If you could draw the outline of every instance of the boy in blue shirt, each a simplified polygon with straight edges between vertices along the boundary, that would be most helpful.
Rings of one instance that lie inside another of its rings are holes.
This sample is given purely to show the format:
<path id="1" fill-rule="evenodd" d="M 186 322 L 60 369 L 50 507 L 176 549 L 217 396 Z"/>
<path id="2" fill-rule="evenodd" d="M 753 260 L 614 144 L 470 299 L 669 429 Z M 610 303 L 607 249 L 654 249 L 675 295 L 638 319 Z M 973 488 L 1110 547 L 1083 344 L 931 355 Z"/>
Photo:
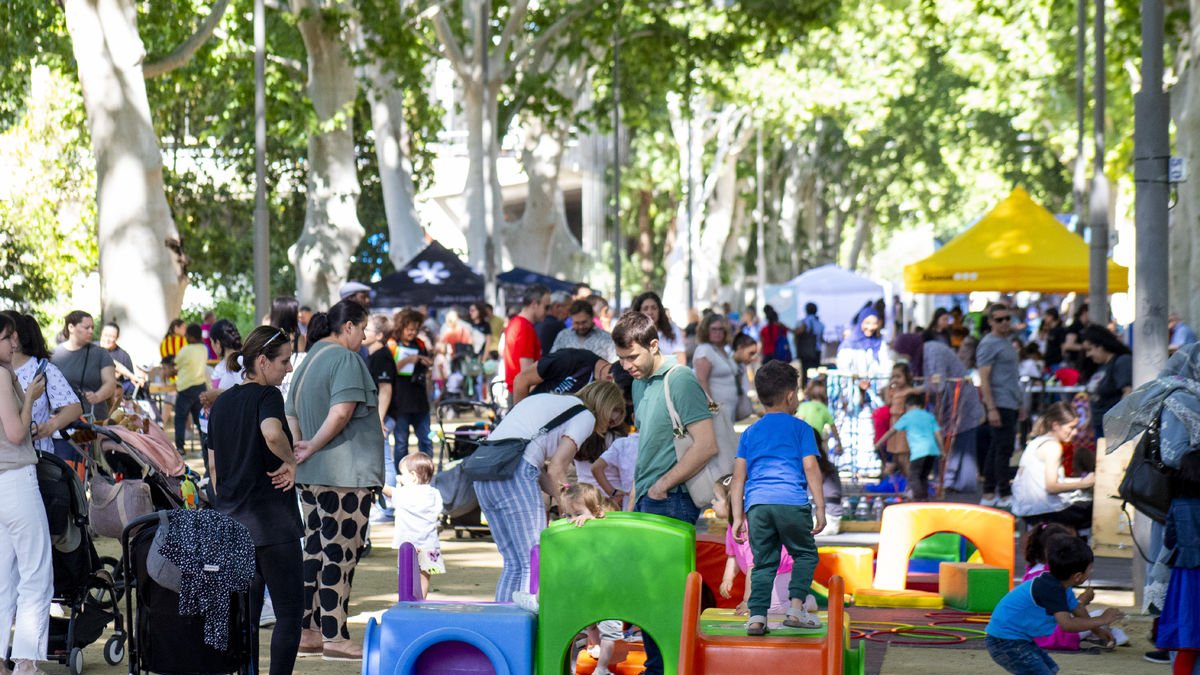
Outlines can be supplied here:
<path id="1" fill-rule="evenodd" d="M 735 460 L 731 493 L 734 539 L 740 543 L 749 538 L 755 562 L 751 577 L 747 634 L 755 636 L 767 633 L 767 614 L 783 546 L 792 557 L 794 564 L 789 589 L 790 604 L 784 624 L 789 627 L 820 628 L 820 619 L 804 607 L 818 558 L 814 536 L 825 528 L 825 507 L 815 434 L 811 426 L 794 416 L 798 406 L 798 371 L 783 361 L 772 361 L 760 367 L 755 377 L 756 391 L 766 410 L 763 417 L 743 433 Z M 809 485 L 814 487 L 811 505 L 808 496 Z"/>
<path id="2" fill-rule="evenodd" d="M 1056 625 L 1068 632 L 1081 632 L 1090 630 L 1111 642 L 1112 636 L 1107 626 L 1123 617 L 1122 613 L 1114 608 L 1108 608 L 1098 617 L 1090 617 L 1085 606 L 1080 604 L 1071 589 L 1087 580 L 1092 572 L 1093 553 L 1082 539 L 1068 535 L 1059 535 L 1051 538 L 1046 544 L 1049 572 L 1021 584 L 1008 593 L 996 607 L 987 626 L 986 646 L 993 660 L 1007 671 L 1016 675 L 1054 675 L 1059 669 L 1053 659 L 1032 639 L 1051 635 Z"/>
<path id="3" fill-rule="evenodd" d="M 943 445 L 943 438 L 937 421 L 933 414 L 925 409 L 925 394 L 921 391 L 912 391 L 905 396 L 906 410 L 893 427 L 886 432 L 876 444 L 877 451 L 885 447 L 888 440 L 897 432 L 904 432 L 909 450 L 909 469 L 908 484 L 911 498 L 916 501 L 927 501 L 929 497 L 928 477 L 936 465 Z"/>

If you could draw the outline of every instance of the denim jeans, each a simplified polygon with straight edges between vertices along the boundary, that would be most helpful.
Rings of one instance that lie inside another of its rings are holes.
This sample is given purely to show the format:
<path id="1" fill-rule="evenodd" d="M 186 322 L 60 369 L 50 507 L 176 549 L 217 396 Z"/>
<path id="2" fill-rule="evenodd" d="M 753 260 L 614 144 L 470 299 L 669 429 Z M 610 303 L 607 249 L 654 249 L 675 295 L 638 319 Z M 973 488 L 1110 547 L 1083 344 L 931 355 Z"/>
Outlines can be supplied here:
<path id="1" fill-rule="evenodd" d="M 635 512 L 647 513 L 669 517 L 694 525 L 700 517 L 701 511 L 693 502 L 689 494 L 681 490 L 668 493 L 666 499 L 662 500 L 651 499 L 646 495 L 639 497 L 635 505 Z M 664 667 L 661 652 L 651 635 L 644 634 L 643 638 L 646 658 L 644 675 L 662 675 Z M 676 639 L 675 636 L 662 636 L 669 640 Z"/>
<path id="2" fill-rule="evenodd" d="M 1053 675 L 1059 671 L 1059 667 L 1049 655 L 1040 647 L 1030 640 L 1018 640 L 998 638 L 989 635 L 985 639 L 987 650 L 994 661 L 1008 672 L 1014 675 Z"/>
<path id="3" fill-rule="evenodd" d="M 423 413 L 410 413 L 396 415 L 395 420 L 394 440 L 395 444 L 393 459 L 396 466 L 407 453 L 410 428 L 417 437 L 419 451 L 429 456 L 433 457 L 432 442 L 430 435 L 430 413 L 427 411 Z"/>

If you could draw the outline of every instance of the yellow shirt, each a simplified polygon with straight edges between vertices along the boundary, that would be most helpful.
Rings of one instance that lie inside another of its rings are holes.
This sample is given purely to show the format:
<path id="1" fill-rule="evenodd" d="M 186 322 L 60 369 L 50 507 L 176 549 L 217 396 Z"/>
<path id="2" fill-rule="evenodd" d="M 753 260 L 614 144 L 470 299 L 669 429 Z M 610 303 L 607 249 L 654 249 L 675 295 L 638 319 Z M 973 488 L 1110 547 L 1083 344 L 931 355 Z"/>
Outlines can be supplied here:
<path id="1" fill-rule="evenodd" d="M 208 355 L 207 348 L 203 343 L 194 343 L 181 348 L 174 359 L 177 371 L 176 382 L 176 391 L 181 391 L 195 386 L 208 384 L 207 359 Z"/>

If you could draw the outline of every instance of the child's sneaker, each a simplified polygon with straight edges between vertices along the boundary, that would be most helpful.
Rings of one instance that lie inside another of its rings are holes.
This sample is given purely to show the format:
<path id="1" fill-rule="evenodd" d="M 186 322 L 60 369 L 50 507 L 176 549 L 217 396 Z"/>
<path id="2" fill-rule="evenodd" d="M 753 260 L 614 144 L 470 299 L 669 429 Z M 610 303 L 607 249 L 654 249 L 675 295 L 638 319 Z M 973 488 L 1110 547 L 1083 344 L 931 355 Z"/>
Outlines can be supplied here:
<path id="1" fill-rule="evenodd" d="M 515 591 L 512 597 L 513 603 L 519 608 L 530 612 L 534 614 L 538 614 L 539 604 L 537 596 L 524 591 Z"/>
<path id="2" fill-rule="evenodd" d="M 786 617 L 783 623 L 784 626 L 792 628 L 816 629 L 821 627 L 821 620 L 815 613 L 811 613 L 805 609 L 797 610 L 789 609 Z"/>

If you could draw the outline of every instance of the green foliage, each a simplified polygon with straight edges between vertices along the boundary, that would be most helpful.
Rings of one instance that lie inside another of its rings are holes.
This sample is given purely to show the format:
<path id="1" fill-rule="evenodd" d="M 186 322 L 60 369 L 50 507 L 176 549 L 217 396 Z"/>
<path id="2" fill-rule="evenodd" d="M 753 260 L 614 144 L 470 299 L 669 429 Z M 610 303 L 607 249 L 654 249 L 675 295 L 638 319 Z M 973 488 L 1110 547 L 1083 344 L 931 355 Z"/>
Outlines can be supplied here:
<path id="1" fill-rule="evenodd" d="M 33 94 L 22 101 L 20 118 L 0 135 L 0 301 L 45 316 L 45 312 L 57 313 L 58 303 L 69 297 L 78 278 L 96 270 L 97 258 L 94 163 L 80 117 L 82 105 L 78 86 L 65 76 L 44 66 L 32 68 L 28 81 L 33 87 Z"/>

